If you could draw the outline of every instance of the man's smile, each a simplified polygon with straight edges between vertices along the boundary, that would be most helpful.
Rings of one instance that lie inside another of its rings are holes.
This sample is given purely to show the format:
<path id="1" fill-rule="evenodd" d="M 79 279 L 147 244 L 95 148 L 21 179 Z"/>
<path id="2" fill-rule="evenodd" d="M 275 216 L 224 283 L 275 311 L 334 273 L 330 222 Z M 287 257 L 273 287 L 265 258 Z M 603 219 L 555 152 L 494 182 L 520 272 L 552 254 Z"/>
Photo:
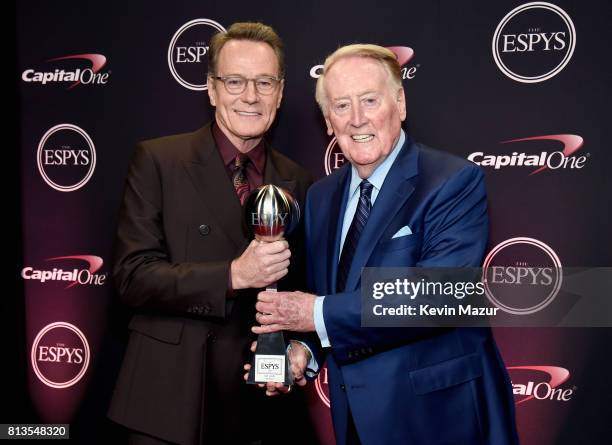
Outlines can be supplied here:
<path id="1" fill-rule="evenodd" d="M 260 112 L 250 111 L 246 111 L 234 110 L 238 115 L 248 117 L 256 117 L 261 116 L 261 114 Z"/>
<path id="2" fill-rule="evenodd" d="M 370 142 L 374 137 L 374 135 L 372 134 L 359 134 L 357 135 L 352 135 L 351 137 L 353 141 L 360 143 Z"/>

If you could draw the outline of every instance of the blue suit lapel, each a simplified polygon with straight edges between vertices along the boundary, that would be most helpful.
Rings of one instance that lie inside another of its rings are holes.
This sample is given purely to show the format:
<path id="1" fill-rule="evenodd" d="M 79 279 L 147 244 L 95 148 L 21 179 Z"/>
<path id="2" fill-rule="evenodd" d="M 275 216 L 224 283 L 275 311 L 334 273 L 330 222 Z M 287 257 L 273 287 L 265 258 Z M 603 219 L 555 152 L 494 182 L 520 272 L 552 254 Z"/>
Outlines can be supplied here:
<path id="1" fill-rule="evenodd" d="M 360 282 L 361 269 L 366 266 L 369 258 L 383 233 L 394 217 L 414 191 L 414 187 L 410 179 L 418 174 L 418 148 L 407 135 L 405 143 L 388 173 L 386 178 L 373 206 L 370 215 L 361 235 L 350 269 L 346 285 L 346 290 L 353 290 L 357 288 Z"/>

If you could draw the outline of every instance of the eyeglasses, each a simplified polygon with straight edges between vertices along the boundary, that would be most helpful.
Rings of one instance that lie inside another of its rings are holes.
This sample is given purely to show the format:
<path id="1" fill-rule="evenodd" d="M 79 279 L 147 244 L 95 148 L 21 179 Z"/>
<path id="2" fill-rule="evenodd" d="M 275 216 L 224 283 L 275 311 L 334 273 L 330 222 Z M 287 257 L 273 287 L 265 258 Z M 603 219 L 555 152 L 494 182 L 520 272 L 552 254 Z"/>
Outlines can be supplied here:
<path id="1" fill-rule="evenodd" d="M 248 78 L 238 75 L 233 75 L 229 76 L 212 76 L 214 79 L 222 81 L 228 93 L 237 95 L 244 92 L 249 81 L 253 81 L 257 92 L 264 95 L 272 94 L 282 79 L 269 76 L 261 76 L 254 78 Z"/>

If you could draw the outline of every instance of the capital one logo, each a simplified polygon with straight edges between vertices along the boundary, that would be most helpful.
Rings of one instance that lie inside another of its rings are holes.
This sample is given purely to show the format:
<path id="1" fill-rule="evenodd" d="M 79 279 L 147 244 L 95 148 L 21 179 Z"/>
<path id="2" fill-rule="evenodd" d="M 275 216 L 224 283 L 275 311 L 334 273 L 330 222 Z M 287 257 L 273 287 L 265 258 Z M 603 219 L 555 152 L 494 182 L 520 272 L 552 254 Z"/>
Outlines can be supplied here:
<path id="1" fill-rule="evenodd" d="M 483 151 L 471 152 L 466 159 L 482 167 L 491 167 L 496 170 L 504 168 L 513 168 L 532 167 L 529 176 L 534 175 L 546 170 L 580 170 L 585 167 L 587 160 L 591 153 L 580 155 L 576 153 L 585 145 L 582 136 L 571 134 L 555 134 L 514 139 L 500 142 L 502 144 L 509 144 L 520 147 L 531 148 L 530 152 L 521 151 L 516 149 L 510 154 L 499 155 L 495 154 L 487 154 Z M 558 147 L 560 143 L 563 149 L 551 150 L 547 145 L 547 149 L 541 149 L 542 141 L 554 141 Z M 533 141 L 540 142 L 539 147 Z M 533 150 L 534 145 L 539 150 Z"/>
<path id="2" fill-rule="evenodd" d="M 212 36 L 218 32 L 224 32 L 226 31 L 220 24 L 213 20 L 204 18 L 189 21 L 180 27 L 173 36 L 168 48 L 167 59 L 169 68 L 172 75 L 179 84 L 186 88 L 196 91 L 207 90 L 207 78 L 208 66 L 207 61 L 209 45 Z"/>
<path id="3" fill-rule="evenodd" d="M 96 162 L 96 153 L 94 144 L 90 136 L 81 128 L 73 124 L 63 123 L 50 128 L 43 136 L 38 144 L 37 157 L 37 164 L 40 175 L 49 186 L 58 191 L 65 192 L 71 192 L 79 189 L 87 183 L 94 173 Z"/>
<path id="4" fill-rule="evenodd" d="M 495 246 L 487 255 L 483 264 L 482 280 L 485 286 L 485 294 L 491 303 L 505 312 L 516 315 L 529 315 L 542 310 L 552 303 L 559 291 L 563 280 L 562 267 L 560 259 L 551 247 L 539 240 L 527 237 L 516 237 L 502 242 Z"/>
<path id="5" fill-rule="evenodd" d="M 53 282 L 63 282 L 67 283 L 65 289 L 69 289 L 78 285 L 102 286 L 106 283 L 107 273 L 101 274 L 97 272 L 103 267 L 103 258 L 92 255 L 75 255 L 71 256 L 64 256 L 49 258 L 45 261 L 61 264 L 65 267 L 39 268 L 28 266 L 23 268 L 21 274 L 22 278 L 26 280 L 39 281 L 40 283 Z M 69 267 L 68 264 L 79 264 L 81 267 Z M 81 266 L 84 262 L 88 267 Z"/>
<path id="6" fill-rule="evenodd" d="M 513 367 L 506 367 L 512 377 L 512 387 L 515 398 L 515 404 L 519 405 L 530 400 L 547 400 L 563 402 L 569 402 L 576 391 L 576 387 L 562 387 L 561 385 L 569 379 L 570 373 L 567 369 L 555 366 L 511 366 Z"/>
<path id="7" fill-rule="evenodd" d="M 569 402 L 576 391 L 576 387 L 565 387 L 561 386 L 569 379 L 570 373 L 567 369 L 556 366 L 539 366 L 516 366 L 506 367 L 512 378 L 512 388 L 515 399 L 515 404 L 519 405 L 533 399 L 538 400 L 547 400 L 563 402 Z M 329 408 L 330 404 L 327 366 L 324 366 L 314 382 L 315 389 L 319 398 L 323 404 Z"/>
<path id="8" fill-rule="evenodd" d="M 46 61 L 47 63 L 51 62 L 68 61 L 77 61 L 82 65 L 84 60 L 90 66 L 83 68 L 82 66 L 71 69 L 65 68 L 57 68 L 53 70 L 40 71 L 30 68 L 24 70 L 21 77 L 24 82 L 45 85 L 66 82 L 71 82 L 67 89 L 69 90 L 79 85 L 103 85 L 107 84 L 111 71 L 103 72 L 101 71 L 107 62 L 107 58 L 101 54 L 78 54 L 67 56 L 54 58 Z"/>
<path id="9" fill-rule="evenodd" d="M 32 345 L 31 354 L 31 364 L 34 372 L 41 382 L 50 387 L 60 389 L 67 388 L 77 383 L 86 374 L 90 360 L 90 349 L 85 335 L 75 325 L 65 322 L 55 322 L 46 326 L 37 334 Z"/>
<path id="10" fill-rule="evenodd" d="M 398 60 L 401 68 L 401 75 L 403 80 L 415 78 L 417 69 L 421 66 L 418 64 L 411 67 L 406 67 L 405 65 L 414 58 L 414 51 L 411 47 L 396 46 L 386 47 L 393 52 Z M 316 65 L 310 68 L 309 74 L 312 78 L 317 79 L 322 75 L 324 65 Z"/>
<path id="11" fill-rule="evenodd" d="M 492 41 L 492 50 L 494 61 L 503 74 L 516 81 L 524 83 L 535 83 L 544 81 L 553 77 L 563 70 L 572 58 L 576 43 L 576 32 L 570 16 L 561 8 L 553 4 L 545 2 L 530 2 L 517 7 L 504 16 L 496 28 Z"/>

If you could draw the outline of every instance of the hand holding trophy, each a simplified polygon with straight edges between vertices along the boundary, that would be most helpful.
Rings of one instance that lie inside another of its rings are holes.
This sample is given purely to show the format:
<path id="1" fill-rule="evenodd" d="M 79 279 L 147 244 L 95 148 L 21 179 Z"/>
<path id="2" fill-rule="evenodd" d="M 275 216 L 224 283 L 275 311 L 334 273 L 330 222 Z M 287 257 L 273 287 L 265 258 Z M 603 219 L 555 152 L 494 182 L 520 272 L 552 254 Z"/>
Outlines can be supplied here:
<path id="1" fill-rule="evenodd" d="M 297 202 L 288 191 L 274 185 L 262 185 L 251 193 L 245 204 L 245 216 L 247 224 L 253 233 L 256 240 L 263 242 L 270 242 L 282 239 L 297 227 L 300 217 L 300 210 Z M 283 332 L 273 332 L 259 335 L 247 382 L 251 384 L 257 383 L 276 382 L 291 385 L 293 380 L 286 351 L 287 347 Z M 277 288 L 276 283 L 272 283 L 265 289 L 269 292 L 275 292 Z"/>

